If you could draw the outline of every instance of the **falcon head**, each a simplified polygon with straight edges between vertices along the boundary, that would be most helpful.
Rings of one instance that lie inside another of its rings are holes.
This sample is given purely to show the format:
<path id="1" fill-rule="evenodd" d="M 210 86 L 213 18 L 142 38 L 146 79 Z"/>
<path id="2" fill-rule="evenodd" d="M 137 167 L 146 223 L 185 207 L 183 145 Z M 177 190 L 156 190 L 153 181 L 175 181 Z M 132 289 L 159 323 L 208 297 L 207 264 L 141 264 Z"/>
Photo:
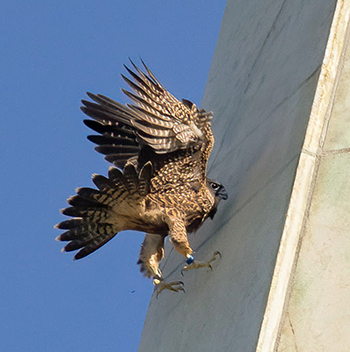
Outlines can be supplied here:
<path id="1" fill-rule="evenodd" d="M 216 181 L 209 179 L 207 179 L 207 186 L 213 196 L 214 196 L 215 202 L 209 214 L 208 215 L 212 220 L 217 211 L 218 205 L 221 200 L 227 200 L 228 198 L 228 194 L 223 185 Z"/>

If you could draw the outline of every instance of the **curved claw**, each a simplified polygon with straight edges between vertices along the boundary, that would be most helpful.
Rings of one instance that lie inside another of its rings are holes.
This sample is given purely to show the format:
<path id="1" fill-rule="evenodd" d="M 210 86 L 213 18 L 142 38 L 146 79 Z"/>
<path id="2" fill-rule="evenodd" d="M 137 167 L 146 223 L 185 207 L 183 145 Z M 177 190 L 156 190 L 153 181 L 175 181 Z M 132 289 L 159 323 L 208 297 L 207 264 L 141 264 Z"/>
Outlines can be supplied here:
<path id="1" fill-rule="evenodd" d="M 156 298 L 157 299 L 159 295 L 162 291 L 166 289 L 170 290 L 174 292 L 182 291 L 185 292 L 184 285 L 185 284 L 181 281 L 178 281 L 167 283 L 163 281 L 161 281 L 157 280 L 159 281 L 155 283 L 158 287 L 157 289 Z M 155 282 L 155 280 L 153 281 Z"/>
<path id="2" fill-rule="evenodd" d="M 217 254 L 221 259 L 222 255 L 219 251 L 215 251 L 213 254 L 213 257 L 216 257 Z"/>

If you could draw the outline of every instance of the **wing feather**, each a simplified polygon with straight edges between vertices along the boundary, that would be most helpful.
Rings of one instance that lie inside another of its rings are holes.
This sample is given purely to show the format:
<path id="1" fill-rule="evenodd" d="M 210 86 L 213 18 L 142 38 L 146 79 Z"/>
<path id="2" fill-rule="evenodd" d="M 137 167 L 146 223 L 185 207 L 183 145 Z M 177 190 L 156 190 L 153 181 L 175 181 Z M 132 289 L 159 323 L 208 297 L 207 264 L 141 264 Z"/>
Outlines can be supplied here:
<path id="1" fill-rule="evenodd" d="M 185 99 L 181 102 L 168 92 L 142 60 L 145 72 L 140 69 L 130 60 L 134 71 L 125 66 L 130 78 L 121 75 L 132 91 L 123 89 L 124 93 L 132 100 L 134 104 L 123 105 L 103 95 L 87 93 L 92 101 L 82 100 L 83 105 L 81 109 L 87 115 L 93 119 L 84 121 L 88 127 L 101 134 L 101 136 L 92 135 L 87 138 L 99 146 L 94 149 L 105 155 L 105 159 L 117 166 L 123 168 L 129 159 L 137 157 L 144 146 L 149 146 L 158 154 L 164 154 L 173 152 L 177 150 L 190 149 L 196 145 L 195 151 L 202 150 L 202 162 L 204 171 L 214 142 L 211 127 L 212 114 L 207 112 L 203 109 L 199 110 L 193 103 Z"/>

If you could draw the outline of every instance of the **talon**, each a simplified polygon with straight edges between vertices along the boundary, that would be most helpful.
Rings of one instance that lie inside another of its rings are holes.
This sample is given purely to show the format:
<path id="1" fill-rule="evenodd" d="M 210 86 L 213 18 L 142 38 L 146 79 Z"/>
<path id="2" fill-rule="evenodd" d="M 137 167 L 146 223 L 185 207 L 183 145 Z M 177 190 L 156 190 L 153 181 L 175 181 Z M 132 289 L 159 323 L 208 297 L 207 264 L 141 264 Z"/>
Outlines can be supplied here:
<path id="1" fill-rule="evenodd" d="M 184 285 L 185 284 L 181 281 L 178 281 L 167 283 L 164 281 L 157 279 L 152 280 L 157 287 L 156 299 L 163 290 L 167 289 L 174 292 L 182 291 L 185 292 Z"/>
<path id="2" fill-rule="evenodd" d="M 214 258 L 217 254 L 221 259 L 222 256 L 220 252 L 219 251 L 215 251 L 213 254 Z"/>

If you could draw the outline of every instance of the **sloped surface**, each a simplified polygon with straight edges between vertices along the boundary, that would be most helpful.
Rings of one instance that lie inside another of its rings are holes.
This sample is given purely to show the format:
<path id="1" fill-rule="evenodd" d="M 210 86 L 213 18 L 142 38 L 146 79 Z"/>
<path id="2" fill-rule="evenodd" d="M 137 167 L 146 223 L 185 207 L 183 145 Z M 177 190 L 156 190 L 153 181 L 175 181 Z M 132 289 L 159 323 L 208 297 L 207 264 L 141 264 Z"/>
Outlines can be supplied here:
<path id="1" fill-rule="evenodd" d="M 203 101 L 203 107 L 214 112 L 214 131 L 216 143 L 210 162 L 209 176 L 222 181 L 229 193 L 229 200 L 221 203 L 214 221 L 206 223 L 190 240 L 198 259 L 209 258 L 216 249 L 222 253 L 222 259 L 214 264 L 214 269 L 211 273 L 204 269 L 185 273 L 184 279 L 179 274 L 184 262 L 183 258 L 168 246 L 168 257 L 163 266 L 163 271 L 168 280 L 181 280 L 185 282 L 186 293 L 163 292 L 158 299 L 152 297 L 144 328 L 139 351 L 255 351 L 264 313 L 277 253 L 294 180 L 295 172 L 304 138 L 333 14 L 335 1 L 301 1 L 229 0 L 227 6 Z"/>

